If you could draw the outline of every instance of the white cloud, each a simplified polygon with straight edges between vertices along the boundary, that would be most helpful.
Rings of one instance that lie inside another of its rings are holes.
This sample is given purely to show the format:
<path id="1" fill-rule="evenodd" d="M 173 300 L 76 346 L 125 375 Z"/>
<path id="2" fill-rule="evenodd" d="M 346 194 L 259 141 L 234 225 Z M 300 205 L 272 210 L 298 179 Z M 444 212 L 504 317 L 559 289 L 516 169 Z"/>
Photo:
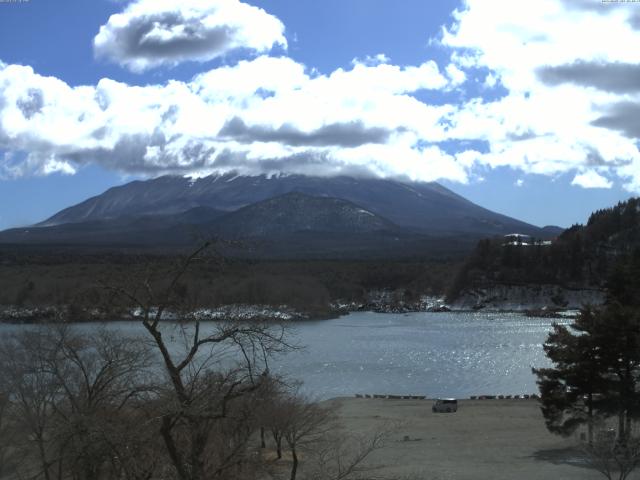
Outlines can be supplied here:
<path id="1" fill-rule="evenodd" d="M 594 170 L 590 170 L 583 173 L 577 174 L 572 181 L 572 185 L 576 185 L 585 188 L 601 188 L 608 189 L 612 187 L 612 182 Z"/>
<path id="2" fill-rule="evenodd" d="M 125 66 L 136 73 L 164 65 L 173 66 L 185 61 L 208 61 L 240 48 L 249 49 L 256 52 L 266 52 L 276 45 L 287 46 L 284 34 L 284 26 L 280 20 L 261 9 L 235 0 L 182 0 L 178 2 L 171 0 L 136 0 L 127 6 L 123 12 L 111 16 L 106 24 L 101 27 L 94 40 L 94 53 L 99 58 L 105 58 Z"/>
<path id="3" fill-rule="evenodd" d="M 373 56 L 368 55 L 363 59 L 358 58 L 354 58 L 351 63 L 353 65 L 362 64 L 370 66 L 375 66 L 380 64 L 389 63 L 391 59 L 387 55 L 383 53 L 378 54 Z"/>
<path id="4" fill-rule="evenodd" d="M 537 0 L 533 2 L 511 2 L 507 0 L 466 0 L 442 35 L 441 44 L 450 50 L 450 62 L 441 68 L 429 58 L 418 65 L 395 65 L 383 54 L 354 60 L 351 66 L 322 74 L 285 56 L 260 56 L 203 72 L 191 80 L 136 87 L 108 79 L 91 86 L 72 87 L 59 79 L 41 76 L 28 67 L 0 63 L 0 149 L 17 154 L 0 161 L 0 175 L 46 174 L 55 171 L 71 173 L 81 165 L 96 162 L 115 171 L 144 174 L 179 173 L 195 175 L 236 170 L 246 173 L 281 172 L 329 175 L 348 172 L 426 180 L 478 181 L 478 170 L 507 166 L 520 172 L 553 176 L 574 172 L 574 185 L 607 188 L 617 181 L 634 191 L 640 191 L 640 154 L 638 150 L 640 91 L 632 79 L 640 76 L 640 30 L 636 30 L 634 7 L 577 8 L 570 0 Z M 137 0 L 109 20 L 96 38 L 96 51 L 137 71 L 188 60 L 203 61 L 237 48 L 249 49 L 252 55 L 286 43 L 282 22 L 262 10 L 233 0 L 188 0 L 179 4 L 168 0 Z M 455 88 L 464 99 L 456 103 L 420 101 L 419 91 L 449 92 Z M 474 87 L 486 94 L 499 84 L 501 97 L 470 98 Z M 461 140 L 480 142 L 483 146 L 471 151 Z"/>
<path id="5" fill-rule="evenodd" d="M 494 75 L 490 73 L 491 74 L 486 75 L 485 79 L 483 83 L 484 87 L 487 88 L 491 88 L 495 87 L 497 83 L 497 79 Z"/>
<path id="6" fill-rule="evenodd" d="M 628 167 L 640 164 L 640 155 L 632 133 L 638 131 L 628 104 L 640 104 L 640 87 L 633 90 L 628 79 L 619 78 L 621 73 L 639 75 L 640 32 L 635 27 L 637 8 L 631 4 L 612 7 L 598 3 L 595 8 L 578 7 L 574 0 L 537 0 L 533 2 L 512 2 L 505 0 L 466 0 L 456 13 L 453 25 L 443 30 L 442 44 L 453 49 L 452 59 L 462 70 L 486 69 L 485 87 L 494 87 L 498 82 L 508 90 L 506 96 L 493 101 L 473 99 L 462 105 L 449 118 L 453 126 L 448 132 L 453 138 L 481 139 L 488 143 L 489 151 L 478 161 L 493 167 L 507 165 L 524 171 L 552 175 L 604 165 L 615 175 L 624 180 L 630 190 L 640 183 L 640 169 Z"/>
<path id="7" fill-rule="evenodd" d="M 448 76 L 454 86 L 458 86 L 462 84 L 466 81 L 466 74 L 455 65 L 456 64 L 451 63 L 445 69 Z"/>
<path id="8" fill-rule="evenodd" d="M 372 65 L 357 63 L 349 70 L 339 69 L 326 76 L 308 72 L 305 66 L 290 59 L 263 56 L 231 66 L 218 68 L 197 76 L 191 82 L 171 81 L 164 85 L 132 86 L 105 78 L 94 86 L 71 87 L 59 79 L 40 76 L 29 67 L 10 65 L 0 69 L 0 149 L 23 153 L 23 162 L 4 162 L 0 167 L 6 175 L 46 174 L 56 172 L 70 173 L 79 166 L 94 162 L 117 171 L 143 174 L 180 173 L 196 175 L 234 170 L 245 173 L 282 172 L 330 175 L 347 172 L 388 176 L 402 176 L 425 180 L 448 178 L 466 181 L 466 170 L 452 155 L 445 154 L 433 143 L 447 139 L 442 117 L 453 112 L 450 106 L 428 106 L 412 96 L 413 92 L 424 89 L 447 89 L 450 84 L 433 62 L 407 67 L 379 63 Z"/>
<path id="9" fill-rule="evenodd" d="M 237 65 L 221 67 L 199 75 L 191 82 L 192 90 L 207 102 L 226 102 L 236 106 L 241 106 L 234 101 L 243 101 L 247 98 L 254 96 L 261 89 L 263 93 L 280 94 L 299 89 L 309 81 L 309 77 L 304 66 L 287 57 L 274 57 L 262 56 L 250 61 L 241 61 Z"/>

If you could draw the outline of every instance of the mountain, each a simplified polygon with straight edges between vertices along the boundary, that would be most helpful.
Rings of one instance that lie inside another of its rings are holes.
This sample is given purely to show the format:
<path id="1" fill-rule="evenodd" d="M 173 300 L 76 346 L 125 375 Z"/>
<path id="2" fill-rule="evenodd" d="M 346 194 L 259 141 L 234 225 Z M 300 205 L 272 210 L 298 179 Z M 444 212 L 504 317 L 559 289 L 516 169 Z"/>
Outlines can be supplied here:
<path id="1" fill-rule="evenodd" d="M 517 232 L 544 237 L 549 236 L 539 228 L 480 207 L 436 183 L 406 182 L 381 179 L 362 179 L 344 176 L 331 178 L 294 175 L 286 176 L 238 176 L 229 174 L 220 176 L 211 176 L 193 180 L 183 177 L 167 176 L 147 181 L 137 181 L 110 189 L 104 193 L 62 211 L 43 222 L 38 226 L 51 226 L 95 220 L 107 220 L 123 216 L 176 214 L 201 206 L 229 212 L 265 200 L 293 192 L 299 192 L 310 196 L 335 198 L 348 201 L 365 210 L 380 216 L 400 226 L 424 233 L 445 235 L 465 233 L 481 237 Z"/>
<path id="2" fill-rule="evenodd" d="M 543 238 L 553 238 L 559 233 L 553 228 L 542 229 L 480 207 L 436 183 L 416 183 L 377 179 L 359 179 L 350 177 L 260 176 L 250 177 L 225 175 L 207 177 L 196 180 L 167 176 L 147 181 L 137 181 L 110 189 L 104 193 L 61 211 L 38 225 L 0 232 L 0 243 L 113 247 L 188 247 L 201 239 L 213 236 L 224 239 L 243 240 L 245 251 L 237 254 L 261 257 L 331 258 L 398 257 L 467 253 L 479 239 L 516 232 Z"/>
<path id="3" fill-rule="evenodd" d="M 37 226 L 0 232 L 0 244 L 35 245 L 53 245 L 79 248 L 129 248 L 152 247 L 170 248 L 192 246 L 201 239 L 216 237 L 237 241 L 220 247 L 227 255 L 260 258 L 286 258 L 291 259 L 336 258 L 358 259 L 389 257 L 397 258 L 429 255 L 462 254 L 470 249 L 473 241 L 468 238 L 436 237 L 409 231 L 348 201 L 327 197 L 314 197 L 296 192 L 292 192 L 226 213 L 206 207 L 198 207 L 179 214 L 124 216 L 106 220 L 93 220 L 49 226 Z"/>
<path id="4" fill-rule="evenodd" d="M 45 244 L 107 247 L 112 246 L 175 246 L 193 244 L 194 239 L 201 238 L 203 234 L 215 220 L 228 214 L 208 207 L 196 207 L 181 213 L 160 215 L 125 215 L 111 219 L 99 219 L 48 226 L 37 225 L 32 227 L 11 229 L 0 233 L 0 244 Z"/>
<path id="5" fill-rule="evenodd" d="M 345 234 L 370 233 L 384 231 L 398 231 L 402 230 L 391 222 L 348 201 L 329 197 L 314 197 L 297 192 L 292 192 L 244 207 L 223 217 L 211 229 L 220 236 L 242 238 L 271 237 L 306 232 Z"/>
<path id="6" fill-rule="evenodd" d="M 544 226 L 541 230 L 545 233 L 540 237 L 543 238 L 554 238 L 562 234 L 566 229 L 558 226 Z"/>

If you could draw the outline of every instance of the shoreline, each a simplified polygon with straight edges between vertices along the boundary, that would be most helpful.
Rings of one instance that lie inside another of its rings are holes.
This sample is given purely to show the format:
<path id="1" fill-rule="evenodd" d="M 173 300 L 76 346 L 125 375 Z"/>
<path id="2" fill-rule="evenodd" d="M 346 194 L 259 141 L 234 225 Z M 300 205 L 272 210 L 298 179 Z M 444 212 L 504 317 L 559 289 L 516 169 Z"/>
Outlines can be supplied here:
<path id="1" fill-rule="evenodd" d="M 436 307 L 430 307 L 422 309 L 406 308 L 368 308 L 372 305 L 365 305 L 355 309 L 337 309 L 327 312 L 300 312 L 285 306 L 274 307 L 263 305 L 228 305 L 220 307 L 199 309 L 192 314 L 198 321 L 213 321 L 220 320 L 245 321 L 302 322 L 312 321 L 333 320 L 354 313 L 368 312 L 382 314 L 453 313 L 519 314 L 533 318 L 573 319 L 580 311 L 573 308 L 555 308 L 551 309 L 525 308 L 518 309 L 510 308 L 501 309 L 493 308 L 485 308 L 479 309 L 450 307 L 443 304 Z M 76 324 L 102 322 L 123 322 L 140 320 L 139 316 L 125 316 L 121 314 L 112 315 L 96 309 L 70 315 L 69 306 L 18 307 L 9 305 L 0 307 L 0 323 L 11 324 L 34 324 L 61 323 Z M 165 321 L 176 320 L 176 315 L 168 313 Z"/>
<path id="2" fill-rule="evenodd" d="M 361 394 L 357 393 L 352 396 L 346 396 L 334 397 L 337 399 L 361 399 L 384 400 L 408 400 L 435 401 L 439 397 L 429 397 L 425 395 L 407 395 L 385 394 Z M 461 401 L 506 400 L 539 400 L 539 393 L 523 394 L 488 394 L 483 394 L 466 396 L 465 398 L 458 397 L 456 400 Z"/>
<path id="3" fill-rule="evenodd" d="M 314 321 L 334 319 L 356 312 L 369 312 L 389 314 L 430 313 L 475 313 L 479 312 L 505 314 L 519 313 L 530 317 L 545 318 L 570 319 L 576 317 L 583 303 L 600 298 L 595 290 L 575 289 L 571 299 L 565 290 L 566 303 L 560 304 L 551 300 L 551 293 L 560 294 L 557 286 L 551 292 L 547 286 L 540 285 L 537 289 L 529 286 L 502 285 L 504 286 L 466 291 L 455 300 L 448 303 L 443 295 L 423 294 L 411 301 L 397 299 L 392 290 L 370 290 L 364 299 L 357 301 L 335 299 L 320 309 L 298 309 L 285 304 L 276 305 L 258 304 L 232 304 L 198 308 L 189 313 L 192 318 L 204 321 L 227 319 L 234 321 Z M 126 321 L 136 319 L 136 310 L 129 312 L 122 310 L 110 312 L 100 308 L 72 304 L 44 305 L 9 305 L 0 305 L 0 323 L 34 324 L 51 322 L 68 323 L 79 323 L 109 321 Z M 170 320 L 178 317 L 168 311 L 166 319 Z"/>
<path id="4" fill-rule="evenodd" d="M 206 309 L 216 313 L 198 316 L 192 319 L 204 322 L 222 320 L 240 321 L 305 322 L 312 322 L 324 320 L 333 320 L 354 313 L 376 313 L 386 315 L 405 315 L 419 313 L 430 313 L 473 314 L 477 313 L 496 314 L 519 314 L 532 318 L 546 318 L 565 319 L 569 320 L 576 317 L 579 311 L 575 309 L 557 310 L 519 309 L 438 309 L 416 310 L 410 309 L 389 311 L 376 309 L 343 310 L 320 314 L 302 313 L 286 309 L 280 310 L 261 306 L 256 309 L 251 306 L 240 306 L 240 314 L 229 312 L 227 308 L 217 309 Z M 59 323 L 76 324 L 102 322 L 125 322 L 140 321 L 140 316 L 129 316 L 109 315 L 103 312 L 92 313 L 80 320 L 76 314 L 73 318 L 66 314 L 66 309 L 57 307 L 42 307 L 18 308 L 11 306 L 4 308 L 0 306 L 0 323 L 20 325 L 32 325 L 52 323 Z M 172 321 L 178 318 L 174 315 L 169 315 L 162 321 Z"/>

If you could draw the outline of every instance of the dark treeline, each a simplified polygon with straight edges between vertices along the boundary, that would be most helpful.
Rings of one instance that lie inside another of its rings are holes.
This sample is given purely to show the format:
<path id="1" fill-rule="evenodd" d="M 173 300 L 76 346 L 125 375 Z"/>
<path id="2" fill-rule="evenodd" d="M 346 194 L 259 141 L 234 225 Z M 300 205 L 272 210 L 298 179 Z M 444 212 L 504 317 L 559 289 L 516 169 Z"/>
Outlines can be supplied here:
<path id="1" fill-rule="evenodd" d="M 549 244 L 534 239 L 521 242 L 509 242 L 503 237 L 482 240 L 461 268 L 448 293 L 449 298 L 455 298 L 463 289 L 496 284 L 555 284 L 571 288 L 603 288 L 606 280 L 619 262 L 640 246 L 640 199 L 634 198 L 608 209 L 600 210 L 591 215 L 586 225 L 574 225 Z"/>
<path id="2" fill-rule="evenodd" d="M 181 285 L 184 295 L 188 296 L 195 307 L 213 307 L 232 304 L 285 305 L 305 313 L 321 316 L 330 313 L 332 301 L 365 302 L 370 291 L 381 290 L 397 291 L 401 300 L 414 301 L 424 294 L 438 295 L 445 291 L 457 266 L 456 259 L 401 261 L 269 261 L 227 260 L 221 263 L 219 258 L 207 257 L 196 262 L 185 276 Z M 115 254 L 111 255 L 62 255 L 30 254 L 0 251 L 0 305 L 12 305 L 20 307 L 33 307 L 59 305 L 72 306 L 70 313 L 74 320 L 81 320 L 86 310 L 115 305 L 103 286 L 127 280 L 133 282 L 151 273 L 152 281 L 161 284 L 179 259 L 176 255 Z"/>

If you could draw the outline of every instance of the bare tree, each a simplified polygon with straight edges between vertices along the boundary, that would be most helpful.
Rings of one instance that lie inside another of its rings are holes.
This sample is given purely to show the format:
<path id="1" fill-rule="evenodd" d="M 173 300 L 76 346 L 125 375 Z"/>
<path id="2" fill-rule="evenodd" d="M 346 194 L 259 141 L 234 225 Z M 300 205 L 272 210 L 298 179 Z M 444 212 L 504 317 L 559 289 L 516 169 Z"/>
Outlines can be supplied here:
<path id="1" fill-rule="evenodd" d="M 367 478 L 366 474 L 373 468 L 365 463 L 372 454 L 386 446 L 389 436 L 396 428 L 392 426 L 386 426 L 382 429 L 367 434 L 353 435 L 347 434 L 339 429 L 333 430 L 325 436 L 322 442 L 315 445 L 312 454 L 313 459 L 308 477 L 311 480 L 344 480 L 363 479 Z"/>
<path id="2" fill-rule="evenodd" d="M 134 343 L 125 343 L 105 331 L 99 331 L 90 336 L 82 335 L 69 328 L 46 327 L 28 331 L 4 339 L 0 345 L 0 359 L 3 366 L 2 383 L 5 387 L 11 410 L 11 420 L 18 434 L 13 438 L 12 448 L 23 453 L 22 476 L 49 480 L 66 478 L 69 474 L 78 479 L 94 479 L 112 477 L 115 470 L 122 466 L 111 445 L 122 445 L 123 415 L 128 415 L 137 394 L 144 391 L 142 377 L 149 360 L 147 351 Z"/>
<path id="3" fill-rule="evenodd" d="M 232 478 L 238 466 L 247 459 L 248 438 L 258 426 L 243 408 L 244 402 L 255 397 L 265 386 L 268 373 L 268 358 L 275 353 L 285 351 L 290 347 L 285 340 L 285 329 L 264 323 L 218 322 L 206 330 L 193 312 L 181 281 L 191 264 L 202 259 L 204 253 L 210 245 L 205 244 L 182 262 L 160 291 L 154 291 L 150 277 L 143 279 L 139 289 L 115 288 L 116 292 L 128 299 L 135 308 L 143 326 L 151 338 L 155 349 L 159 352 L 168 382 L 162 393 L 162 410 L 160 418 L 160 433 L 176 475 L 182 480 L 196 480 L 219 477 Z M 174 331 L 162 321 L 169 316 L 176 320 Z M 230 438 L 225 435 L 230 430 L 243 433 Z M 172 340 L 172 336 L 182 341 L 182 349 Z"/>
<path id="4" fill-rule="evenodd" d="M 21 452 L 25 459 L 22 470 L 24 475 L 32 477 L 41 477 L 47 480 L 57 479 L 55 467 L 59 460 L 52 441 L 54 430 L 54 407 L 59 391 L 59 386 L 52 376 L 47 372 L 38 353 L 45 345 L 45 336 L 40 332 L 28 332 L 4 338 L 0 346 L 0 364 L 2 364 L 2 383 L 9 399 L 14 431 L 19 433 L 12 438 L 12 448 Z"/>
<path id="5" fill-rule="evenodd" d="M 61 390 L 54 405 L 56 412 L 56 429 L 61 443 L 65 445 L 65 456 L 70 459 L 68 468 L 74 471 L 74 477 L 89 480 L 100 478 L 110 467 L 119 468 L 118 462 L 113 462 L 114 451 L 112 445 L 123 442 L 120 427 L 124 415 L 139 396 L 144 396 L 153 389 L 146 382 L 152 357 L 150 352 L 145 346 L 134 341 L 123 342 L 112 333 L 102 329 L 88 336 L 75 333 L 67 328 L 60 328 L 54 332 L 51 349 L 40 352 L 47 372 L 51 374 Z"/>
<path id="6" fill-rule="evenodd" d="M 12 427 L 12 405 L 9 397 L 10 395 L 9 389 L 6 383 L 6 376 L 0 373 L 0 478 L 4 478 L 4 476 L 15 470 L 17 465 L 16 450 L 13 444 L 14 434 Z"/>
<path id="7" fill-rule="evenodd" d="M 585 460 L 589 465 L 600 473 L 609 480 L 626 480 L 631 474 L 640 464 L 640 437 L 633 435 L 631 431 L 627 432 L 627 437 L 623 443 L 619 441 L 614 430 L 602 425 L 595 432 L 594 440 L 589 443 L 585 443 L 582 448 Z"/>
<path id="8" fill-rule="evenodd" d="M 282 403 L 285 420 L 282 430 L 284 438 L 291 452 L 292 458 L 292 465 L 290 479 L 295 480 L 297 474 L 299 463 L 298 453 L 301 448 L 308 447 L 318 443 L 322 436 L 327 434 L 336 427 L 333 412 L 327 408 L 311 402 L 299 394 L 294 394 L 284 399 Z"/>
<path id="9" fill-rule="evenodd" d="M 345 480 L 359 478 L 372 469 L 365 464 L 372 453 L 384 447 L 390 434 L 398 428 L 394 425 L 384 425 L 381 430 L 359 435 L 345 433 L 341 428 L 335 409 L 327 404 L 321 404 L 311 401 L 299 392 L 299 385 L 287 388 L 280 388 L 266 407 L 264 413 L 267 418 L 266 424 L 272 433 L 279 460 L 282 456 L 280 443 L 284 441 L 291 454 L 291 466 L 289 478 L 295 480 L 301 470 L 305 478 L 316 480 Z"/>
<path id="10" fill-rule="evenodd" d="M 262 429 L 266 428 L 271 435 L 275 446 L 277 459 L 282 459 L 282 447 L 285 431 L 287 427 L 289 419 L 289 413 L 286 409 L 285 397 L 286 393 L 283 389 L 275 386 L 270 390 L 268 396 L 265 396 L 265 404 L 261 412 L 262 419 L 261 420 Z M 267 446 L 263 436 L 263 432 L 261 429 L 261 447 Z"/>

